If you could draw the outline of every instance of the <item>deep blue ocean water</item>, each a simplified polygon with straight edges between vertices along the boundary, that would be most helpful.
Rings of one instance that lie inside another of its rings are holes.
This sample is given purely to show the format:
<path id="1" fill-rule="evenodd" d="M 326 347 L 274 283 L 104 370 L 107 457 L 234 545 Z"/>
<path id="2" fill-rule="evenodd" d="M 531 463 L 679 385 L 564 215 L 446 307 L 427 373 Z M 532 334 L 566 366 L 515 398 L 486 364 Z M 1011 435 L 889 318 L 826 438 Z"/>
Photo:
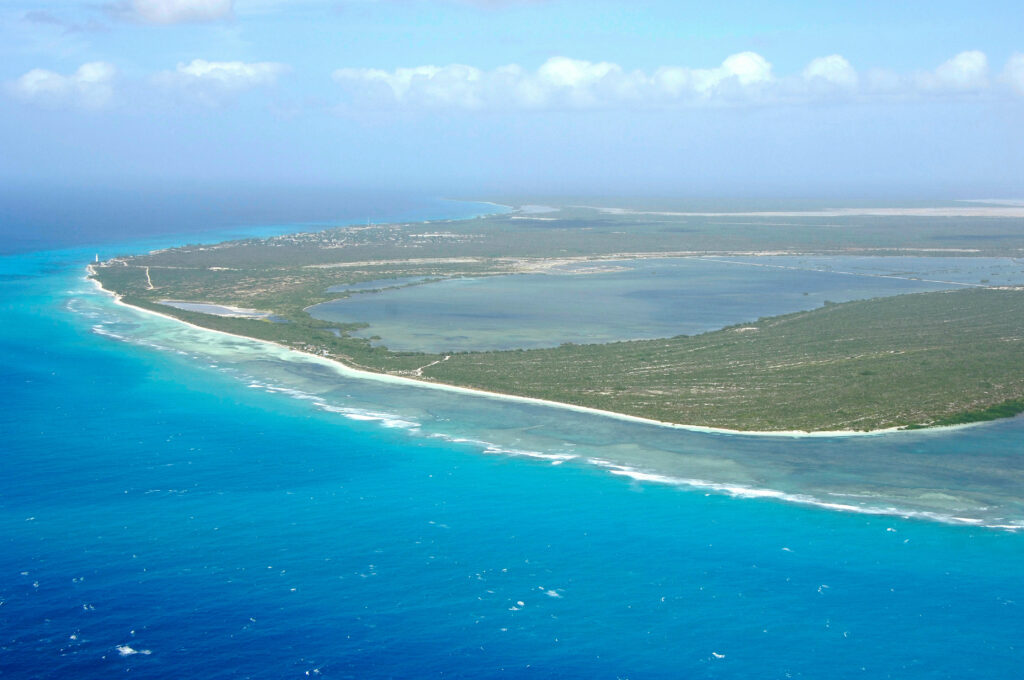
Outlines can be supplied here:
<path id="1" fill-rule="evenodd" d="M 164 246 L 178 238 L 149 236 L 146 241 L 0 257 L 0 676 L 14 678 L 206 677 L 443 678 L 1019 678 L 1024 667 L 1024 533 L 890 516 L 840 512 L 770 499 L 737 498 L 670 484 L 649 483 L 570 460 L 486 453 L 454 422 L 459 437 L 415 436 L 388 418 L 348 418 L 277 390 L 253 389 L 259 359 L 217 361 L 162 338 L 151 347 L 138 339 L 176 332 L 173 322 L 126 317 L 81 279 L 91 256 Z M 1019 422 L 896 443 L 924 457 L 933 447 L 945 457 L 1022 453 Z M 399 401 L 398 393 L 350 382 L 344 388 L 353 400 Z M 716 451 L 757 446 L 747 438 L 702 436 Z M 532 414 L 488 401 L 485 407 L 514 421 Z M 790 444 L 769 439 L 764 451 L 781 455 Z M 841 445 L 885 448 L 885 439 Z M 438 216 L 438 205 L 422 205 L 423 216 Z M 266 373 L 285 370 L 266 359 Z M 563 420 L 582 430 L 589 420 Z"/>

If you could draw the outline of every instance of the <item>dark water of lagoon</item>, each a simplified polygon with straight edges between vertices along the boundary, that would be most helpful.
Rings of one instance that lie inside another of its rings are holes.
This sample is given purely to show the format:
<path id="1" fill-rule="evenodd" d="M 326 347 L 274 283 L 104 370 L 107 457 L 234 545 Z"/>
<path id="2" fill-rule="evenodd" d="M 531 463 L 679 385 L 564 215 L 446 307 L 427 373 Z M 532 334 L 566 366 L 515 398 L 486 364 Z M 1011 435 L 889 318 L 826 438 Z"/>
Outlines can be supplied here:
<path id="1" fill-rule="evenodd" d="M 696 334 L 764 317 L 816 308 L 828 301 L 837 302 L 976 285 L 1024 282 L 1024 266 L 1008 258 L 878 258 L 789 256 L 757 258 L 673 258 L 603 262 L 535 274 L 450 279 L 430 284 L 391 289 L 321 304 L 309 309 L 315 317 L 340 323 L 367 322 L 370 326 L 359 333 L 364 337 L 381 336 L 380 344 L 395 350 L 419 350 L 432 352 L 550 347 L 568 342 L 590 343 Z"/>
<path id="2" fill-rule="evenodd" d="M 333 292 L 344 293 L 372 291 L 377 289 L 390 288 L 408 285 L 428 280 L 429 277 L 419 276 L 414 277 L 403 277 L 387 279 L 379 279 L 349 284 L 343 284 L 329 287 L 326 292 Z"/>

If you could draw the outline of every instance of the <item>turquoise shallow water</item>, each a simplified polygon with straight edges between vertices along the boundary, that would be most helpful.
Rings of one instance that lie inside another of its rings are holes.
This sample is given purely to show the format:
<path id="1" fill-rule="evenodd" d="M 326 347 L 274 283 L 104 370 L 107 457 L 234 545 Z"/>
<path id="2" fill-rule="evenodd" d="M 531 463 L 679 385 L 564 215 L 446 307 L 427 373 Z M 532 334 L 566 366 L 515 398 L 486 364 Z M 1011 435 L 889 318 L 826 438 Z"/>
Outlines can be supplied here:
<path id="1" fill-rule="evenodd" d="M 4 474 L 0 494 L 0 674 L 4 677 L 308 677 L 949 678 L 1016 678 L 1022 663 L 1024 533 L 962 524 L 954 516 L 992 524 L 1021 522 L 1021 419 L 959 431 L 851 439 L 762 439 L 670 431 L 551 409 L 352 379 L 316 362 L 243 340 L 219 337 L 116 306 L 81 279 L 92 250 L 24 254 L 0 259 L 0 425 Z M 811 504 L 839 500 L 853 506 L 843 513 Z"/>

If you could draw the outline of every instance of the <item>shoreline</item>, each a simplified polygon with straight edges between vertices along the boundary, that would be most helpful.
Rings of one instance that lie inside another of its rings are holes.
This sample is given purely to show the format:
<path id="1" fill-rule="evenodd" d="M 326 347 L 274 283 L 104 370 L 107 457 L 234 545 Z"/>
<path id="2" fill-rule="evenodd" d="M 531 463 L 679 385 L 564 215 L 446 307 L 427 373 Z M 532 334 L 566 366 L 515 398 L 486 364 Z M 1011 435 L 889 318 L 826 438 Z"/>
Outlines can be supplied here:
<path id="1" fill-rule="evenodd" d="M 94 267 L 90 264 L 86 266 L 87 279 L 101 292 L 112 297 L 115 303 L 134 310 L 170 320 L 198 330 L 270 345 L 292 352 L 331 367 L 342 375 L 352 378 L 431 389 L 488 398 L 563 409 L 625 421 L 671 429 L 710 434 L 757 437 L 808 438 L 843 438 L 887 435 L 901 432 L 924 433 L 937 433 L 963 429 L 991 421 L 910 429 L 896 427 L 873 430 L 826 430 L 816 431 L 788 430 L 768 431 L 742 430 L 667 422 L 600 409 L 531 397 L 494 392 L 480 389 L 376 372 L 353 367 L 339 360 L 296 349 L 276 342 L 204 327 L 167 314 L 125 303 L 120 295 L 103 287 L 99 280 L 94 277 Z"/>
<path id="2" fill-rule="evenodd" d="M 768 211 L 713 212 L 639 210 L 626 208 L 587 206 L 578 207 L 597 210 L 606 214 L 623 215 L 644 215 L 694 217 L 797 217 L 818 218 L 863 216 L 872 217 L 963 217 L 1015 219 L 1024 218 L 1024 206 L 1016 205 L 1010 206 L 918 208 L 840 208 L 813 210 Z"/>

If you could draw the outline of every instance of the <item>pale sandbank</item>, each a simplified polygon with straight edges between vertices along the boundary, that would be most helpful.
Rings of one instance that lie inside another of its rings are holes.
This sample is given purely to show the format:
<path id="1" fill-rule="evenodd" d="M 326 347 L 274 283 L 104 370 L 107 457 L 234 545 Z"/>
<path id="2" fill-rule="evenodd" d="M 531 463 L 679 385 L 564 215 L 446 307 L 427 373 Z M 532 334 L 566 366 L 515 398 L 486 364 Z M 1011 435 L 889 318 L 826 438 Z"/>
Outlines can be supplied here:
<path id="1" fill-rule="evenodd" d="M 817 210 L 795 211 L 761 211 L 715 212 L 659 211 L 649 211 L 610 207 L 584 206 L 579 207 L 593 209 L 607 214 L 622 215 L 642 215 L 686 217 L 830 217 L 870 216 L 889 217 L 967 217 L 1020 218 L 1024 217 L 1024 206 L 1014 205 L 978 206 L 915 208 L 836 208 Z"/>

